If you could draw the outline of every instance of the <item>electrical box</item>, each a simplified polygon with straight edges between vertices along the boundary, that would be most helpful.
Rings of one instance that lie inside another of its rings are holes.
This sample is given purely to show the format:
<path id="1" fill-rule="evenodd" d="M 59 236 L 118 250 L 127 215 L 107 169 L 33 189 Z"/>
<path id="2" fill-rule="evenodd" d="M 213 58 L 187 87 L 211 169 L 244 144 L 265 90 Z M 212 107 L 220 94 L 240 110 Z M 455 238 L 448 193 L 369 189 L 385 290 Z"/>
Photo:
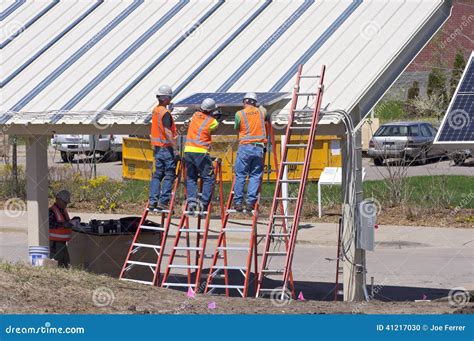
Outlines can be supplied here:
<path id="1" fill-rule="evenodd" d="M 364 200 L 363 202 L 359 203 L 358 210 L 358 229 L 357 248 L 369 251 L 374 251 L 374 234 L 376 222 L 376 218 L 377 212 L 378 207 L 376 202 L 368 200 Z"/>

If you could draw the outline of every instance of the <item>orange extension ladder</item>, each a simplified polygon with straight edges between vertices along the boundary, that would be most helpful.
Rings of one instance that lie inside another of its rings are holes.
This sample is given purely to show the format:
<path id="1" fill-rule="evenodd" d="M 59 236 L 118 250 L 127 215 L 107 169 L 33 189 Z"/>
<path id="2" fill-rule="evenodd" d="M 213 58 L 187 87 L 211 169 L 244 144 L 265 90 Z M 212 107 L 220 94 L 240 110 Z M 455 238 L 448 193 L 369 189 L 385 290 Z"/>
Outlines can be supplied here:
<path id="1" fill-rule="evenodd" d="M 148 202 L 146 206 L 131 244 L 120 274 L 119 279 L 126 281 L 130 281 L 152 285 L 158 285 L 160 280 L 160 267 L 162 260 L 172 218 L 176 194 L 179 186 L 184 168 L 184 163 L 178 160 L 177 173 L 173 187 L 172 194 L 170 201 L 170 205 L 168 210 L 150 210 Z M 142 267 L 149 268 L 151 280 L 132 278 L 134 267 Z M 159 215 L 160 220 L 159 226 L 151 226 L 152 222 L 147 220 L 149 214 Z M 151 257 L 145 253 L 151 249 L 155 251 L 156 261 L 143 260 L 146 257 Z M 149 237 L 153 235 L 153 242 L 144 242 L 139 240 L 147 236 Z"/>
<path id="2" fill-rule="evenodd" d="M 190 228 L 190 217 L 193 216 L 188 209 L 187 200 L 184 204 L 182 213 L 175 237 L 174 244 L 171 250 L 168 265 L 164 274 L 161 286 L 166 288 L 173 287 L 181 287 L 190 288 L 195 292 L 202 292 L 204 288 L 200 288 L 203 264 L 206 256 L 205 254 L 212 211 L 215 183 L 210 202 L 206 211 L 194 214 L 196 216 L 194 220 L 195 225 Z M 216 178 L 216 182 L 219 182 L 220 203 L 221 205 L 220 213 L 222 221 L 223 210 L 222 193 L 223 193 L 221 159 L 216 159 L 214 167 Z M 185 251 L 186 264 L 175 264 L 176 258 L 183 258 L 183 256 L 179 257 L 176 253 L 179 251 Z M 186 281 L 182 281 L 182 278 L 176 274 L 171 275 L 171 272 L 179 269 L 186 270 Z M 195 236 L 195 246 L 191 246 L 190 235 Z M 180 246 L 184 234 L 186 246 Z M 192 263 L 192 253 L 195 252 L 195 258 Z M 173 277 L 173 282 L 170 278 Z M 204 218 L 204 225 L 202 221 Z"/>
<path id="3" fill-rule="evenodd" d="M 265 241 L 262 258 L 262 262 L 259 271 L 256 296 L 259 297 L 269 295 L 277 299 L 286 299 L 290 296 L 295 298 L 291 269 L 300 217 L 303 205 L 305 188 L 309 173 L 315 137 L 322 101 L 325 66 L 322 66 L 320 75 L 302 75 L 302 65 L 300 65 L 297 73 L 295 86 L 293 90 L 291 109 L 288 118 L 285 141 L 283 145 L 281 161 L 278 173 Z M 307 93 L 300 91 L 300 83 L 303 78 L 312 79 L 320 79 L 316 93 L 309 92 Z M 304 159 L 296 161 L 288 161 L 288 152 L 289 148 L 303 150 L 304 154 Z M 298 108 L 298 99 L 307 96 L 308 100 L 312 96 L 316 97 L 314 108 Z M 265 280 L 267 276 L 278 276 L 282 281 L 282 286 L 278 288 L 271 288 Z M 287 171 L 302 166 L 301 176 L 294 179 L 287 179 Z M 290 189 L 291 196 L 285 197 L 282 188 L 282 184 L 296 185 L 298 190 Z M 294 142 L 294 137 L 299 140 L 297 132 L 308 134 L 307 143 Z M 270 260 L 275 258 L 279 263 L 270 267 Z M 281 210 L 281 202 L 287 202 L 287 209 Z M 285 249 L 280 252 L 282 241 L 284 241 Z M 290 284 L 291 291 L 287 289 Z"/>

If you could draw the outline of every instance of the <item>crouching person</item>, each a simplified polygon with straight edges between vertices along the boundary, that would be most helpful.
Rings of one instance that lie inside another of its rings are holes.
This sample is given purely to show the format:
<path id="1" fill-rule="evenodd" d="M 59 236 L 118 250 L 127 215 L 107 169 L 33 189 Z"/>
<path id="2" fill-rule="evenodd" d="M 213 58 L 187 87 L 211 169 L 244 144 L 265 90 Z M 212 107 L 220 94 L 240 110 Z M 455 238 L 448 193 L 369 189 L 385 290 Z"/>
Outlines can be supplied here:
<path id="1" fill-rule="evenodd" d="M 49 208 L 49 234 L 50 258 L 54 259 L 58 262 L 58 266 L 68 268 L 70 267 L 70 258 L 67 246 L 67 242 L 71 241 L 72 231 L 72 224 L 68 214 L 67 207 L 71 200 L 71 194 L 66 190 L 61 190 L 56 195 L 55 203 Z"/>

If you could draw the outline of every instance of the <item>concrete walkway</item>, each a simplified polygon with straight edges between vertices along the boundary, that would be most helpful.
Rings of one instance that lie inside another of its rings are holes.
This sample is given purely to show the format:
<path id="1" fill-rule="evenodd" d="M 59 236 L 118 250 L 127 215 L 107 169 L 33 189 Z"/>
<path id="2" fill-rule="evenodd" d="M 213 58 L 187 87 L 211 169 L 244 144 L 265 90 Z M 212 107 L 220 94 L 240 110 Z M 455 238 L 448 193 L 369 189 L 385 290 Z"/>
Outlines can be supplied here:
<path id="1" fill-rule="evenodd" d="M 375 232 L 376 247 L 374 252 L 367 252 L 367 278 L 374 277 L 376 283 L 390 285 L 448 289 L 461 286 L 474 290 L 474 229 L 414 227 L 383 225 Z M 296 249 L 293 269 L 296 280 L 307 281 L 330 282 L 334 281 L 337 234 L 337 225 L 328 223 L 303 223 L 298 235 L 298 245 Z M 8 217 L 4 211 L 0 211 L 0 259 L 12 261 L 27 261 L 27 241 L 26 214 L 21 214 L 17 217 Z M 124 215 L 79 213 L 71 212 L 71 217 L 77 215 L 85 221 L 92 219 L 118 219 Z M 212 220 L 210 240 L 215 240 L 220 227 L 220 219 Z M 236 244 L 247 243 L 244 239 L 227 239 Z M 259 228 L 259 233 L 265 233 L 266 227 L 263 223 Z M 211 251 L 214 244 L 210 241 L 207 253 Z M 171 235 L 175 234 L 172 228 Z"/>

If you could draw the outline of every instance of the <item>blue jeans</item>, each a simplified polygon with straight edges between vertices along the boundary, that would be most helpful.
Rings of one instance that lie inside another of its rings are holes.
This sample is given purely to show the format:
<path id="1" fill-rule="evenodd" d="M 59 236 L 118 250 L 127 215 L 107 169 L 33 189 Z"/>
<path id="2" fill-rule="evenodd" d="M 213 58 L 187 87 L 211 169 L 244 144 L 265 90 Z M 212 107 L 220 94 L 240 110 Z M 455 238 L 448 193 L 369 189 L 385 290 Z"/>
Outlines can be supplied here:
<path id="1" fill-rule="evenodd" d="M 176 163 L 172 147 L 155 147 L 154 155 L 155 161 L 155 171 L 153 174 L 150 186 L 149 204 L 154 204 L 159 203 L 164 205 L 168 205 L 170 200 L 174 182 L 176 175 Z"/>
<path id="2" fill-rule="evenodd" d="M 247 191 L 247 205 L 254 205 L 257 200 L 258 190 L 259 189 L 263 173 L 264 151 L 262 147 L 250 144 L 239 145 L 234 170 L 235 174 L 234 193 L 234 205 L 240 205 L 243 203 L 244 189 L 247 176 L 249 177 L 249 181 Z"/>
<path id="3" fill-rule="evenodd" d="M 187 198 L 188 202 L 197 202 L 197 183 L 199 176 L 202 180 L 202 192 L 201 203 L 203 204 L 203 208 L 206 209 L 211 199 L 215 178 L 214 169 L 211 157 L 207 154 L 203 153 L 196 153 L 188 152 L 184 154 L 184 159 L 186 167 L 186 182 Z"/>

